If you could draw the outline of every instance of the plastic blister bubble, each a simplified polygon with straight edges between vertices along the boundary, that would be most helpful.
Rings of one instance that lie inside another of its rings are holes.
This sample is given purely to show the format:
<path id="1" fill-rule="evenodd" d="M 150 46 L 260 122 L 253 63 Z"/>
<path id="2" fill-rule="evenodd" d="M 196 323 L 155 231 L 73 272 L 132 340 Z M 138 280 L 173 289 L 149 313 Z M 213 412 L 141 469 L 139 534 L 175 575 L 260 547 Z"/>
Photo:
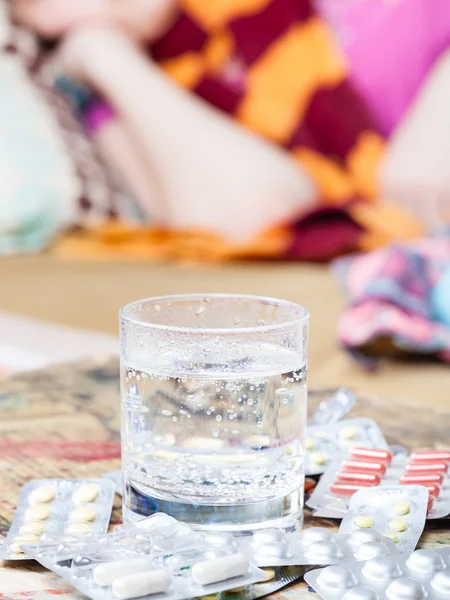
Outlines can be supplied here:
<path id="1" fill-rule="evenodd" d="M 450 547 L 441 547 L 434 550 L 422 549 L 409 553 L 372 559 L 365 562 L 347 561 L 339 565 L 339 572 L 335 568 L 327 567 L 310 571 L 305 576 L 305 581 L 325 600 L 393 600 L 448 600 L 450 596 Z M 332 586 L 333 580 L 337 582 L 341 589 Z"/>
<path id="2" fill-rule="evenodd" d="M 60 541 L 90 538 L 106 533 L 109 525 L 115 491 L 113 483 L 105 479 L 86 479 L 74 480 L 51 479 L 47 480 L 33 480 L 23 486 L 14 518 L 6 539 L 0 550 L 0 560 L 21 560 L 29 558 L 22 552 L 22 545 L 41 545 L 43 553 L 48 546 L 52 547 Z"/>
<path id="3" fill-rule="evenodd" d="M 318 426 L 307 426 L 305 442 L 305 475 L 315 475 L 323 473 L 327 467 L 337 456 L 342 458 L 348 455 L 354 446 L 360 446 L 370 448 L 388 448 L 388 444 L 376 422 L 371 419 L 361 418 L 355 418 Z"/>

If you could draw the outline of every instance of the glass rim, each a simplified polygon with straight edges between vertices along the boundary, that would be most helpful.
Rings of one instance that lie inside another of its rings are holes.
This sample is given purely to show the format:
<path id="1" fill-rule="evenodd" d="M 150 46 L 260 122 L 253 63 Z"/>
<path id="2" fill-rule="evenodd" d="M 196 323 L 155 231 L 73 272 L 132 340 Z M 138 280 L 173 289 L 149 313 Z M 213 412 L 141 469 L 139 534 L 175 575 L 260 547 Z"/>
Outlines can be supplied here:
<path id="1" fill-rule="evenodd" d="M 186 294 L 176 294 L 159 296 L 141 299 L 129 303 L 123 306 L 119 311 L 119 315 L 121 323 L 126 323 L 158 331 L 162 331 L 178 333 L 199 334 L 219 334 L 234 335 L 250 333 L 262 333 L 275 331 L 279 330 L 302 323 L 307 323 L 310 318 L 310 313 L 305 307 L 295 302 L 268 296 L 261 296 L 249 294 L 217 293 L 191 293 Z M 276 306 L 288 308 L 294 308 L 299 310 L 299 314 L 294 318 L 277 323 L 247 327 L 228 327 L 222 328 L 218 327 L 208 328 L 160 324 L 144 321 L 138 318 L 131 317 L 126 313 L 138 305 L 146 304 L 150 305 L 170 301 L 191 299 L 193 300 L 210 299 L 239 299 L 270 303 Z"/>

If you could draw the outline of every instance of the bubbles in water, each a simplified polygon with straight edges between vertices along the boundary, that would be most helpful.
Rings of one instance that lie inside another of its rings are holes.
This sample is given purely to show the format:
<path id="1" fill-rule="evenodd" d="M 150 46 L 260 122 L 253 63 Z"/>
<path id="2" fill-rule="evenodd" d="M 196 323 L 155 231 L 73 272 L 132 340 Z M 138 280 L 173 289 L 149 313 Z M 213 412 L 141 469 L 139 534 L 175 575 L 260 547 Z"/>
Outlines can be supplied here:
<path id="1" fill-rule="evenodd" d="M 219 435 L 219 431 L 218 429 L 214 429 L 212 432 L 212 434 L 214 437 L 218 437 Z"/>
<path id="2" fill-rule="evenodd" d="M 173 422 L 176 422 L 177 421 L 177 417 L 175 416 L 173 416 L 172 419 Z"/>
<path id="3" fill-rule="evenodd" d="M 196 316 L 200 316 L 206 312 L 206 307 L 202 306 L 195 311 L 195 314 Z"/>
<path id="4" fill-rule="evenodd" d="M 223 421 L 222 420 L 222 416 L 221 415 L 217 415 L 216 417 L 216 421 L 219 422 Z"/>
<path id="5" fill-rule="evenodd" d="M 166 409 L 162 409 L 161 412 L 162 415 L 165 416 L 169 417 L 173 415 L 173 412 L 170 410 Z"/>
<path id="6" fill-rule="evenodd" d="M 278 388 L 275 392 L 275 394 L 279 396 L 282 395 L 286 395 L 290 393 L 289 389 L 285 388 Z"/>

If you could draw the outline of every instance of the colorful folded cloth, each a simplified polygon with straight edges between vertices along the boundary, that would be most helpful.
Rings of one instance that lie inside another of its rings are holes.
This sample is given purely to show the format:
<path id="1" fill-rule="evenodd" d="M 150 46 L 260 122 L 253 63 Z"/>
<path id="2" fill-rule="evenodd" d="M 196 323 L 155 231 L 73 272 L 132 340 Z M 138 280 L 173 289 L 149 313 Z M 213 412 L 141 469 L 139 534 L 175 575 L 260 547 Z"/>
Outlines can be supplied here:
<path id="1" fill-rule="evenodd" d="M 350 303 L 338 321 L 338 338 L 343 347 L 351 351 L 358 358 L 377 357 L 387 352 L 432 355 L 450 363 L 450 326 L 438 320 L 433 299 L 434 293 L 450 266 L 450 229 L 438 235 L 413 242 L 393 245 L 367 254 L 335 261 L 334 271 L 342 282 L 350 296 Z"/>

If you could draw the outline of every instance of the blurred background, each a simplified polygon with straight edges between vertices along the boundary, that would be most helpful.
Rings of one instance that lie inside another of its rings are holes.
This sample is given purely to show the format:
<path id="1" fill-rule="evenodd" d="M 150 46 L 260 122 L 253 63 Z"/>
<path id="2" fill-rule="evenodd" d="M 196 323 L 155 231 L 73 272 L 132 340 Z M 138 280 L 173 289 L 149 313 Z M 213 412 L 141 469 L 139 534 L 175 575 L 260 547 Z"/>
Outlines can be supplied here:
<path id="1" fill-rule="evenodd" d="M 342 385 L 444 405 L 448 401 L 450 345 L 450 3 L 445 0 L 115 0 L 0 0 L 0 370 L 8 373 L 76 359 L 117 353 L 117 314 L 121 305 L 141 297 L 190 292 L 234 292 L 281 297 L 306 305 L 312 316 L 310 368 L 312 388 Z"/>

